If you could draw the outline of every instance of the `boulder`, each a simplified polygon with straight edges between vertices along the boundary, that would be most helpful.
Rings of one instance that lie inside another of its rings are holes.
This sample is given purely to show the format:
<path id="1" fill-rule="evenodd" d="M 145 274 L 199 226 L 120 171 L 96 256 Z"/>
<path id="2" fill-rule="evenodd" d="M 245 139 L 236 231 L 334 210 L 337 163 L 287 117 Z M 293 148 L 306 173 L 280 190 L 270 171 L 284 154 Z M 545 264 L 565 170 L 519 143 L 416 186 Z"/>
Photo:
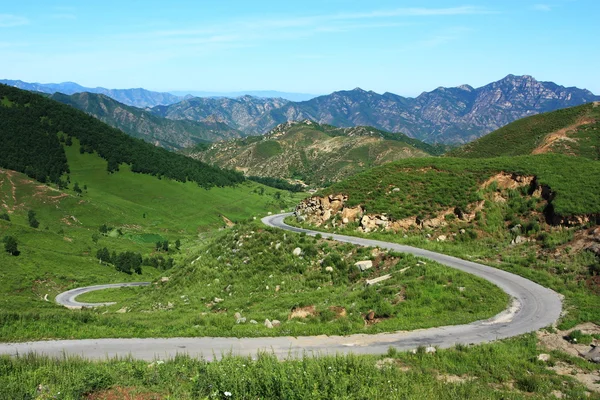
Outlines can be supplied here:
<path id="1" fill-rule="evenodd" d="M 373 285 L 380 282 L 387 280 L 391 278 L 391 274 L 387 274 L 380 277 L 369 280 L 366 281 L 366 285 L 369 286 Z"/>
<path id="2" fill-rule="evenodd" d="M 537 360 L 545 362 L 548 362 L 550 360 L 551 356 L 548 354 L 543 353 L 538 355 Z"/>
<path id="3" fill-rule="evenodd" d="M 297 247 L 293 250 L 292 254 L 295 256 L 299 256 L 303 253 L 302 252 L 301 248 Z"/>
<path id="4" fill-rule="evenodd" d="M 363 261 L 359 261 L 355 263 L 355 265 L 361 272 L 369 269 L 373 267 L 373 262 L 370 260 L 365 260 Z"/>
<path id="5" fill-rule="evenodd" d="M 251 325 L 252 324 L 257 324 L 257 321 L 252 319 L 252 320 L 249 321 Z"/>
<path id="6" fill-rule="evenodd" d="M 224 299 L 216 297 L 213 300 L 214 303 L 219 303 L 224 301 Z"/>
<path id="7" fill-rule="evenodd" d="M 600 347 L 596 346 L 593 346 L 591 350 L 587 353 L 582 356 L 587 360 L 591 362 L 598 363 L 600 363 Z"/>
<path id="8" fill-rule="evenodd" d="M 281 322 L 278 320 L 274 320 L 271 322 L 272 326 L 273 327 L 277 327 L 281 325 Z"/>
<path id="9" fill-rule="evenodd" d="M 272 329 L 273 327 L 273 326 L 270 320 L 269 319 L 265 319 L 264 326 L 269 329 Z"/>
<path id="10" fill-rule="evenodd" d="M 237 320 L 241 318 L 242 318 L 242 317 L 241 313 L 237 312 L 234 314 L 234 318 Z"/>
<path id="11" fill-rule="evenodd" d="M 349 221 L 344 223 L 352 222 L 356 221 L 358 218 L 362 216 L 363 212 L 361 205 L 356 207 L 352 208 L 347 207 L 342 210 L 341 214 L 342 220 L 346 219 Z"/>
<path id="12" fill-rule="evenodd" d="M 447 240 L 447 236 L 445 235 L 442 235 L 438 236 L 436 240 L 439 242 L 443 242 Z"/>
<path id="13" fill-rule="evenodd" d="M 436 353 L 436 348 L 432 346 L 429 346 L 425 348 L 425 352 L 426 354 L 430 354 L 431 352 L 431 354 Z"/>
<path id="14" fill-rule="evenodd" d="M 328 265 L 325 269 L 326 272 L 332 272 L 334 271 L 333 267 L 329 266 Z"/>
<path id="15" fill-rule="evenodd" d="M 236 324 L 242 324 L 246 322 L 246 318 L 245 317 L 241 317 L 237 319 L 236 320 Z"/>

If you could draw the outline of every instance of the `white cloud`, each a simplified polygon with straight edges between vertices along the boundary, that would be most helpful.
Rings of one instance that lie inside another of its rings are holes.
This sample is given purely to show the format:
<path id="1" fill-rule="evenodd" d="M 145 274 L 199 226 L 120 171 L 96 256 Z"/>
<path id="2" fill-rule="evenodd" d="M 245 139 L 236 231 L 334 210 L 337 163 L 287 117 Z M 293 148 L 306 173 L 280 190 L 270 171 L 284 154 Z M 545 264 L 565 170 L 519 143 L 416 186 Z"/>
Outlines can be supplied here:
<path id="1" fill-rule="evenodd" d="M 0 27 L 13 27 L 25 25 L 29 24 L 29 20 L 27 18 L 10 14 L 0 14 Z"/>

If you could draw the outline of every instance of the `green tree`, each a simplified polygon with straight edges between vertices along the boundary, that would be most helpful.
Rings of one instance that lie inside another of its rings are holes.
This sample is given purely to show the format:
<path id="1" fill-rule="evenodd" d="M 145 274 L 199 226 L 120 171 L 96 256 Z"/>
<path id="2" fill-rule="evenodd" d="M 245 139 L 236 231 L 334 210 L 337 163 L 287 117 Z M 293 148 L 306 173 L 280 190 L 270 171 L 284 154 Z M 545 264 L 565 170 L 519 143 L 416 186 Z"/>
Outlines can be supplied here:
<path id="1" fill-rule="evenodd" d="M 4 212 L 6 213 L 0 214 L 0 220 L 10 221 L 10 217 L 9 217 L 8 213 Z"/>
<path id="2" fill-rule="evenodd" d="M 82 192 L 81 188 L 79 186 L 78 182 L 75 182 L 73 189 L 76 193 L 81 194 Z"/>
<path id="3" fill-rule="evenodd" d="M 29 210 L 28 213 L 28 219 L 30 227 L 34 228 L 38 228 L 39 226 L 39 221 L 36 219 L 36 215 L 35 211 L 31 210 Z"/>
<path id="4" fill-rule="evenodd" d="M 177 250 L 180 250 L 181 243 L 179 239 L 177 239 L 175 243 L 175 246 Z"/>
<path id="5" fill-rule="evenodd" d="M 97 233 L 93 233 L 92 236 L 92 241 L 96 244 L 97 244 L 99 239 L 99 235 Z"/>
<path id="6" fill-rule="evenodd" d="M 162 244 L 162 250 L 166 252 L 170 251 L 169 250 L 169 244 L 168 240 L 165 240 Z"/>
<path id="7" fill-rule="evenodd" d="M 15 238 L 11 236 L 7 236 L 3 238 L 4 243 L 5 251 L 9 253 L 14 256 L 17 256 L 21 253 L 18 251 L 18 247 L 17 242 Z"/>

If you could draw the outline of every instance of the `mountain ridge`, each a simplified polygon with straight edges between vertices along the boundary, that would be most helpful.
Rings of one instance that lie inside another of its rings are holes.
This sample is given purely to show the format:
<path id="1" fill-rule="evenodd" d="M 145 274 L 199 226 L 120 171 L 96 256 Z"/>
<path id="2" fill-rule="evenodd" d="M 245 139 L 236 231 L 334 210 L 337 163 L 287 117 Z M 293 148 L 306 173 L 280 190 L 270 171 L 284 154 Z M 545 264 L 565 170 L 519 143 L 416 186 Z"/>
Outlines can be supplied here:
<path id="1" fill-rule="evenodd" d="M 390 132 L 403 132 L 414 138 L 431 143 L 464 143 L 480 137 L 518 119 L 531 115 L 600 100 L 600 97 L 585 89 L 564 87 L 552 82 L 538 81 L 528 75 L 518 76 L 510 74 L 498 81 L 476 88 L 465 84 L 450 88 L 441 87 L 412 98 L 387 92 L 380 94 L 360 88 L 338 91 L 303 102 L 273 101 L 267 108 L 265 99 L 244 98 L 242 107 L 234 107 L 220 99 L 204 99 L 200 102 L 192 98 L 172 105 L 153 108 L 153 112 L 165 117 L 175 119 L 202 119 L 212 114 L 219 115 L 227 124 L 243 131 L 247 134 L 263 134 L 281 123 L 308 119 L 320 123 L 344 127 L 366 125 Z"/>

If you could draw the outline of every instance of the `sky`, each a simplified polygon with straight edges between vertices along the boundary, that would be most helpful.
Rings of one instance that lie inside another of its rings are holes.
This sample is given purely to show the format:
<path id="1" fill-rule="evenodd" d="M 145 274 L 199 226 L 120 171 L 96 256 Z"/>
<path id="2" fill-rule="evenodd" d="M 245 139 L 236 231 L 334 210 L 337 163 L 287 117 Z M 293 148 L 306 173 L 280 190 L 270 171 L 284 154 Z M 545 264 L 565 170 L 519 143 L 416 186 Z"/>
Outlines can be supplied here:
<path id="1" fill-rule="evenodd" d="M 0 10 L 0 79 L 18 79 L 28 82 L 54 83 L 72 81 L 88 87 L 127 88 L 141 87 L 159 91 L 181 90 L 214 91 L 272 90 L 319 94 L 356 88 L 411 96 L 443 86 L 467 84 L 478 87 L 512 74 L 531 75 L 539 80 L 588 89 L 600 95 L 600 43 L 597 28 L 600 16 L 600 0 L 484 0 L 465 2 L 458 1 L 318 0 L 289 1 L 207 0 L 183 1 L 128 0 L 42 1 L 19 0 L 11 2 L 3 1 Z"/>

